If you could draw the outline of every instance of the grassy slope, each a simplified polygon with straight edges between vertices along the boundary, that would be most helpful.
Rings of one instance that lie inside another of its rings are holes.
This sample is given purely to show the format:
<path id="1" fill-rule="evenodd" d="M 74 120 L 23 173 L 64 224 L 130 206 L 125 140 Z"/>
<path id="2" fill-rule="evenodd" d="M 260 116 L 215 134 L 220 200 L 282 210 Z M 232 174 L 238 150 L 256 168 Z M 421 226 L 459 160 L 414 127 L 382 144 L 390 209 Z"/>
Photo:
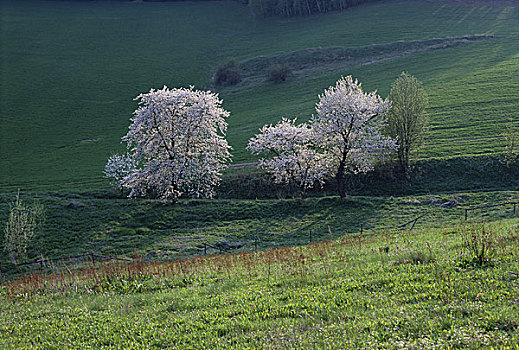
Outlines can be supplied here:
<path id="1" fill-rule="evenodd" d="M 517 118 L 519 84 L 517 80 L 519 61 L 519 11 L 517 7 L 503 6 L 496 7 L 414 1 L 382 2 L 356 8 L 346 12 L 299 19 L 252 20 L 245 9 L 234 3 L 163 3 L 73 2 L 4 2 L 2 6 L 2 100 L 0 140 L 0 188 L 11 190 L 19 187 L 36 189 L 83 188 L 100 185 L 102 167 L 111 151 L 120 150 L 119 137 L 123 135 L 135 105 L 131 98 L 151 87 L 195 85 L 208 88 L 212 69 L 220 62 L 230 58 L 240 60 L 313 47 L 370 45 L 397 41 L 477 34 L 496 34 L 496 39 L 443 50 L 439 50 L 295 80 L 276 86 L 265 84 L 254 89 L 230 88 L 222 91 L 225 107 L 232 112 L 229 122 L 229 141 L 234 146 L 235 162 L 251 159 L 244 149 L 245 142 L 262 124 L 276 121 L 280 115 L 296 115 L 304 119 L 312 113 L 317 94 L 332 83 L 342 74 L 352 73 L 362 81 L 367 89 L 378 89 L 383 96 L 388 93 L 391 82 L 405 69 L 422 80 L 431 97 L 429 147 L 422 152 L 422 157 L 476 154 L 501 151 L 504 142 L 497 137 L 505 128 L 507 118 Z M 82 140 L 96 138 L 101 140 L 92 142 Z"/>
<path id="2" fill-rule="evenodd" d="M 331 197 L 300 200 L 256 200 L 182 201 L 176 206 L 145 200 L 130 201 L 106 197 L 104 190 L 98 192 L 101 170 L 109 153 L 116 148 L 135 106 L 130 99 L 151 87 L 189 85 L 208 86 L 210 73 L 217 63 L 231 57 L 239 60 L 319 46 L 356 46 L 405 40 L 489 33 L 499 36 L 492 40 L 294 80 L 280 86 L 262 85 L 252 90 L 232 88 L 221 91 L 227 108 L 232 111 L 228 137 L 235 148 L 236 162 L 250 159 L 242 147 L 260 125 L 277 120 L 279 115 L 299 115 L 303 120 L 312 112 L 317 94 L 343 74 L 355 73 L 368 89 L 378 89 L 385 96 L 393 79 L 404 69 L 422 79 L 431 97 L 431 145 L 420 156 L 431 157 L 498 152 L 504 144 L 496 137 L 505 128 L 504 118 L 517 118 L 518 21 L 518 7 L 489 7 L 415 1 L 395 1 L 363 6 L 344 13 L 300 19 L 255 21 L 245 17 L 246 10 L 233 3 L 165 3 L 141 4 L 98 2 L 2 2 L 0 189 L 8 192 L 18 187 L 68 191 L 23 193 L 25 199 L 39 198 L 47 207 L 48 221 L 30 249 L 31 257 L 93 252 L 130 256 L 134 250 L 154 260 L 202 253 L 201 242 L 245 241 L 261 237 L 260 248 L 307 243 L 310 230 L 315 240 L 329 237 L 328 224 L 334 237 L 357 231 L 361 222 L 368 230 L 396 226 L 432 209 L 432 214 L 418 224 L 418 228 L 451 225 L 459 221 L 463 208 L 440 208 L 442 202 L 455 198 L 464 206 L 517 198 L 517 192 L 490 192 L 416 196 L 404 198 L 352 197 L 346 200 Z M 373 243 L 360 247 L 346 245 L 323 254 L 314 251 L 301 279 L 290 265 L 276 264 L 270 276 L 264 261 L 255 268 L 252 278 L 242 267 L 225 274 L 212 272 L 170 276 L 165 280 L 144 280 L 145 293 L 121 292 L 134 282 L 114 282 L 115 289 L 107 294 L 42 295 L 25 302 L 5 300 L 0 294 L 0 347 L 136 347 L 144 343 L 159 347 L 226 346 L 248 343 L 253 346 L 296 348 L 328 345 L 369 347 L 374 344 L 431 346 L 443 342 L 460 347 L 517 342 L 518 314 L 516 300 L 517 255 L 506 255 L 496 267 L 484 269 L 459 269 L 459 237 L 449 229 L 416 233 L 416 237 L 372 236 Z M 474 214 L 475 221 L 491 221 L 512 218 L 511 207 L 500 207 Z M 409 265 L 409 259 L 432 254 L 437 264 Z M 0 194 L 0 218 L 5 217 L 13 194 Z M 503 223 L 499 232 L 517 232 L 517 220 Z M 389 256 L 379 255 L 379 247 L 391 247 Z M 94 186 L 94 192 L 70 193 Z M 8 262 L 4 251 L 0 252 L 0 263 Z M 67 208 L 73 200 L 81 204 L 76 208 Z M 100 137 L 98 142 L 80 141 Z"/>
<path id="3" fill-rule="evenodd" d="M 497 249 L 492 256 L 490 265 L 479 267 L 471 262 L 471 256 L 463 247 L 460 233 L 482 232 L 477 230 L 456 228 L 384 235 L 361 240 L 344 238 L 338 241 L 298 248 L 285 248 L 258 253 L 213 257 L 163 265 L 124 267 L 117 273 L 91 272 L 78 279 L 71 275 L 57 275 L 35 296 L 28 284 L 0 289 L 14 296 L 14 300 L 0 294 L 0 345 L 4 348 L 142 348 L 263 348 L 267 349 L 334 348 L 392 349 L 409 348 L 445 349 L 516 348 L 519 341 L 518 247 L 519 221 L 515 219 L 485 227 Z M 41 284 L 35 279 L 34 286 Z"/>
<path id="4" fill-rule="evenodd" d="M 131 257 L 136 252 L 151 260 L 175 258 L 203 254 L 203 243 L 215 243 L 225 240 L 231 242 L 248 242 L 259 239 L 259 248 L 303 244 L 308 244 L 310 234 L 313 240 L 320 240 L 359 232 L 362 224 L 364 232 L 370 234 L 393 228 L 424 214 L 429 214 L 417 223 L 417 228 L 438 227 L 459 223 L 463 216 L 465 207 L 484 204 L 519 200 L 518 192 L 501 191 L 401 197 L 352 197 L 342 200 L 336 197 L 272 200 L 184 200 L 174 205 L 152 200 L 132 200 L 98 197 L 87 194 L 82 196 L 63 193 L 34 194 L 21 197 L 28 202 L 33 198 L 39 199 L 46 207 L 47 217 L 42 233 L 38 234 L 30 245 L 29 258 L 55 257 L 95 252 L 100 254 Z M 500 220 L 513 217 L 512 205 L 508 205 L 470 213 L 470 219 L 476 222 Z M 0 195 L 0 214 L 7 216 L 9 202 L 13 199 L 13 195 Z M 442 204 L 453 199 L 460 203 L 458 207 L 444 208 Z M 7 254 L 0 250 L 0 263 L 9 264 Z M 248 244 L 245 248 L 250 249 L 254 244 Z"/>

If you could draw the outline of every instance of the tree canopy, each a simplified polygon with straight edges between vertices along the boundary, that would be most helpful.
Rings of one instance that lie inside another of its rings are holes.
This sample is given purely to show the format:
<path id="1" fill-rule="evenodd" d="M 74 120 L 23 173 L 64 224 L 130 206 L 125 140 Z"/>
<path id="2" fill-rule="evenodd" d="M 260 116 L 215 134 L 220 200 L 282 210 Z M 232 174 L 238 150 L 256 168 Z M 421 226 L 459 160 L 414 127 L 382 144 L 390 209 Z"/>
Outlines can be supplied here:
<path id="1" fill-rule="evenodd" d="M 388 113 L 388 122 L 387 129 L 389 135 L 397 140 L 398 144 L 397 151 L 399 163 L 402 170 L 407 173 L 409 171 L 410 157 L 412 151 L 416 149 L 422 144 L 427 122 L 427 117 L 425 113 L 425 109 L 428 102 L 428 97 L 420 82 L 414 77 L 404 72 L 394 81 L 389 97 L 392 103 L 392 107 Z"/>
<path id="2" fill-rule="evenodd" d="M 220 106 L 222 102 L 214 92 L 196 90 L 192 87 L 188 88 L 169 89 L 165 86 L 162 90 L 152 90 L 148 93 L 139 95 L 136 99 L 140 106 L 135 112 L 128 133 L 122 138 L 127 144 L 128 152 L 139 165 L 123 178 L 122 185 L 130 189 L 130 197 L 152 194 L 160 198 L 175 201 L 184 193 L 197 197 L 213 197 L 214 188 L 220 181 L 221 171 L 227 167 L 226 163 L 231 159 L 230 148 L 225 138 L 227 123 L 225 119 L 230 114 Z"/>

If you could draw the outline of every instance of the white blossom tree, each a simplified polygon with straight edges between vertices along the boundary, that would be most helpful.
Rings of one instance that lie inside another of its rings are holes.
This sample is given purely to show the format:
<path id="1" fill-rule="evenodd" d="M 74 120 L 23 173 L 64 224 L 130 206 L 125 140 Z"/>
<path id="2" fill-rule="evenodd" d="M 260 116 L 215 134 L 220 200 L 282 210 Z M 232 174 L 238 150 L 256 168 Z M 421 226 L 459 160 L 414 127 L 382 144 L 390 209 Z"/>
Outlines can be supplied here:
<path id="1" fill-rule="evenodd" d="M 308 189 L 313 188 L 316 184 L 322 185 L 330 169 L 328 165 L 330 162 L 326 154 L 320 153 L 315 144 L 316 138 L 312 129 L 306 123 L 296 125 L 294 120 L 284 118 L 275 125 L 265 125 L 260 129 L 260 133 L 250 139 L 247 147 L 253 154 L 262 155 L 259 165 L 267 170 L 274 177 L 274 182 L 279 183 L 294 184 L 300 188 L 302 197 Z"/>
<path id="2" fill-rule="evenodd" d="M 110 183 L 113 187 L 117 187 L 121 189 L 121 194 L 125 193 L 124 192 L 124 179 L 137 169 L 138 163 L 134 156 L 128 152 L 122 155 L 114 154 L 109 157 L 107 164 L 105 166 L 104 171 L 105 177 L 109 179 Z"/>
<path id="3" fill-rule="evenodd" d="M 374 160 L 383 157 L 396 148 L 396 141 L 381 134 L 381 131 L 385 125 L 384 117 L 391 105 L 388 100 L 384 100 L 374 92 L 366 93 L 362 91 L 361 84 L 350 76 L 346 76 L 337 81 L 335 86 L 331 86 L 319 97 L 319 101 L 316 106 L 317 115 L 313 116 L 310 122 L 316 136 L 316 141 L 332 159 L 333 173 L 337 182 L 338 192 L 341 197 L 345 197 L 344 180 L 347 173 L 355 174 L 369 171 L 373 169 Z"/>
<path id="4" fill-rule="evenodd" d="M 230 148 L 225 138 L 227 124 L 225 119 L 230 114 L 220 106 L 222 102 L 214 92 L 196 90 L 192 87 L 188 88 L 169 89 L 165 86 L 160 90 L 153 90 L 137 97 L 140 106 L 134 113 L 128 133 L 122 139 L 127 143 L 127 147 L 133 158 L 138 160 L 141 165 L 124 178 L 123 185 L 131 189 L 129 196 L 134 197 L 152 193 L 163 199 L 175 201 L 184 193 L 197 197 L 213 197 L 214 187 L 219 183 L 222 171 L 231 157 L 229 152 Z"/>

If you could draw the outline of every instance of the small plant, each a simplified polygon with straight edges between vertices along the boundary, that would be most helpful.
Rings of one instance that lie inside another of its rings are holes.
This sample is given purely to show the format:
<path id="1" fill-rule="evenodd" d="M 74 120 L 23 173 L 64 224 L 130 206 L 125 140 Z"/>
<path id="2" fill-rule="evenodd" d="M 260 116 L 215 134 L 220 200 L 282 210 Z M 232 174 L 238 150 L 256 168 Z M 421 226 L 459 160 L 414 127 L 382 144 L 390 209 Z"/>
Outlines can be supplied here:
<path id="1" fill-rule="evenodd" d="M 4 248 L 7 252 L 11 261 L 15 263 L 20 260 L 27 258 L 27 248 L 36 233 L 41 227 L 45 219 L 44 209 L 43 205 L 38 202 L 34 202 L 33 206 L 27 206 L 20 198 L 19 192 L 15 201 L 10 204 L 10 208 L 9 217 L 4 230 Z"/>
<path id="2" fill-rule="evenodd" d="M 461 227 L 459 231 L 462 241 L 462 251 L 463 255 L 462 260 L 462 265 L 466 266 L 470 265 L 475 266 L 483 266 L 492 264 L 492 259 L 495 255 L 496 251 L 497 235 L 495 231 L 486 225 L 467 225 Z"/>
<path id="3" fill-rule="evenodd" d="M 404 250 L 403 254 L 398 257 L 394 263 L 395 265 L 408 264 L 417 265 L 421 265 L 435 263 L 437 260 L 435 255 L 432 250 L 430 243 L 426 242 L 424 248 L 423 244 L 419 244 L 414 242 L 408 242 L 408 248 Z M 385 246 L 384 251 L 388 253 L 390 248 Z M 381 251 L 382 253 L 382 248 L 379 248 Z"/>
<path id="4" fill-rule="evenodd" d="M 228 86 L 238 84 L 241 80 L 241 75 L 240 70 L 235 61 L 233 60 L 227 62 L 220 65 L 217 69 L 213 77 L 213 83 L 217 86 Z"/>
<path id="5" fill-rule="evenodd" d="M 502 133 L 506 143 L 505 147 L 504 158 L 503 162 L 508 168 L 519 160 L 519 129 L 511 126 L 510 125 L 505 133 Z"/>
<path id="6" fill-rule="evenodd" d="M 281 65 L 277 64 L 269 67 L 268 72 L 268 76 L 267 80 L 276 83 L 280 83 L 286 81 L 286 79 L 292 75 L 292 70 L 286 65 Z"/>

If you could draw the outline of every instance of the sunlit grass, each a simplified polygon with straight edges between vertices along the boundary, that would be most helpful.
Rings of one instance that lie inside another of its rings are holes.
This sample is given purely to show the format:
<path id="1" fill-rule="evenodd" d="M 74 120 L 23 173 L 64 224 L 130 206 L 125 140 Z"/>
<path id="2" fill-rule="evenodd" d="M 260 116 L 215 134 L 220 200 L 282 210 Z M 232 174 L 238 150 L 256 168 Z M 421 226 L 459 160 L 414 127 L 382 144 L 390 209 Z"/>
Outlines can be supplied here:
<path id="1" fill-rule="evenodd" d="M 464 231 L 481 230 L 482 226 L 458 226 L 408 232 L 383 231 L 370 236 L 346 235 L 339 239 L 300 247 L 271 249 L 266 251 L 214 256 L 157 264 L 137 263 L 91 267 L 78 272 L 43 276 L 35 275 L 22 281 L 9 283 L 0 288 L 0 342 L 5 348 L 92 347 L 139 347 L 145 344 L 151 347 L 206 348 L 348 348 L 352 347 L 373 348 L 446 348 L 512 347 L 518 342 L 519 310 L 517 303 L 518 249 L 519 222 L 515 219 L 485 226 L 496 246 L 485 266 L 465 264 L 470 258 L 461 239 Z"/>

